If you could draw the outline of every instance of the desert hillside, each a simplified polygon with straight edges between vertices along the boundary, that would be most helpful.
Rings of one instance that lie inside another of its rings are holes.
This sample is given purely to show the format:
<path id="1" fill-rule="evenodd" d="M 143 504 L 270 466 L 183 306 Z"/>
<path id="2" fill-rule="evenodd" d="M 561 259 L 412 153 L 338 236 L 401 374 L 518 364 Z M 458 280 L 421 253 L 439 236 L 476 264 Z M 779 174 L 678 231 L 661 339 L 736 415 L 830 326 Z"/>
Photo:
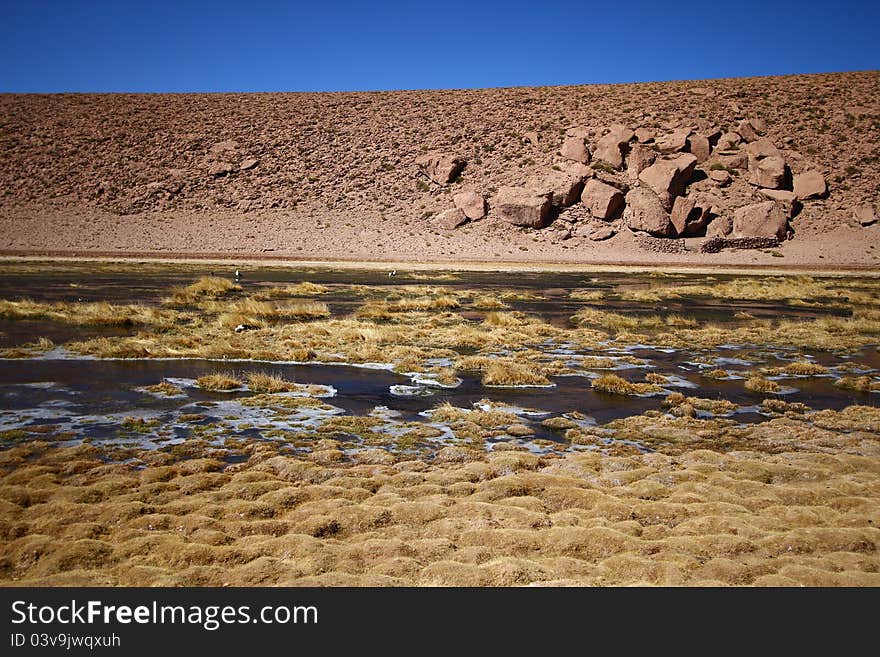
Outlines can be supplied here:
<path id="1" fill-rule="evenodd" d="M 0 95 L 0 234 L 0 251 L 57 251 L 276 254 L 280 256 L 490 260 L 501 259 L 628 260 L 687 257 L 712 262 L 712 254 L 699 252 L 702 243 L 715 237 L 716 246 L 779 247 L 787 262 L 816 262 L 821 252 L 842 264 L 876 265 L 877 209 L 880 181 L 880 71 L 852 73 L 620 85 L 396 92 L 143 95 Z"/>

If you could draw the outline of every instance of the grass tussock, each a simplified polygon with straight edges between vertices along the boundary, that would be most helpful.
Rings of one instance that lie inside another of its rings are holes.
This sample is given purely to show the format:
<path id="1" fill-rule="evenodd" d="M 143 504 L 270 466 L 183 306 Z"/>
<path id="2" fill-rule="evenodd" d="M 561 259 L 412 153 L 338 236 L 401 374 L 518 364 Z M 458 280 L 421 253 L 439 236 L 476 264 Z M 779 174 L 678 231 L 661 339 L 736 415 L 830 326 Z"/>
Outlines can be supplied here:
<path id="1" fill-rule="evenodd" d="M 661 391 L 661 387 L 655 383 L 645 382 L 630 382 L 615 374 L 607 374 L 591 381 L 591 385 L 594 390 L 608 394 L 621 395 L 641 395 L 654 394 Z"/>
<path id="2" fill-rule="evenodd" d="M 799 361 L 790 363 L 781 367 L 765 368 L 761 371 L 765 374 L 773 376 L 783 375 L 802 376 L 820 376 L 828 373 L 828 368 L 819 364 L 808 361 Z"/>
<path id="3" fill-rule="evenodd" d="M 27 299 L 14 301 L 0 299 L 0 318 L 29 320 L 42 319 L 79 325 L 114 326 L 151 325 L 164 328 L 173 326 L 177 317 L 169 311 L 137 304 L 117 305 L 106 302 L 70 302 L 42 303 Z"/>
<path id="4" fill-rule="evenodd" d="M 778 382 L 767 379 L 759 375 L 752 375 L 745 381 L 744 385 L 747 390 L 754 392 L 769 394 L 778 393 L 782 390 L 782 386 Z"/>
<path id="5" fill-rule="evenodd" d="M 836 386 L 846 389 L 861 392 L 873 392 L 880 391 L 880 381 L 874 379 L 868 376 L 860 376 L 856 377 L 844 376 L 835 381 Z"/>
<path id="6" fill-rule="evenodd" d="M 255 392 L 272 394 L 273 393 L 290 392 L 298 389 L 298 384 L 285 379 L 279 374 L 267 372 L 249 372 L 246 377 L 249 389 Z"/>
<path id="7" fill-rule="evenodd" d="M 167 396 L 175 396 L 183 394 L 182 389 L 166 380 L 160 381 L 160 383 L 148 386 L 144 389 L 150 392 Z"/>
<path id="8" fill-rule="evenodd" d="M 214 276 L 204 276 L 186 286 L 173 289 L 171 297 L 165 301 L 171 305 L 188 305 L 206 299 L 216 299 L 241 290 L 241 286 L 228 279 Z"/>
<path id="9" fill-rule="evenodd" d="M 291 285 L 268 287 L 257 292 L 254 296 L 259 299 L 275 299 L 293 297 L 309 297 L 318 296 L 326 293 L 331 289 L 327 286 L 306 281 Z"/>
<path id="10" fill-rule="evenodd" d="M 605 292 L 601 290 L 587 289 L 577 289 L 571 291 L 569 294 L 569 298 L 580 301 L 599 301 L 605 299 Z"/>
<path id="11" fill-rule="evenodd" d="M 478 310 L 502 310 L 507 309 L 510 307 L 494 295 L 476 295 L 471 302 L 471 307 Z"/>
<path id="12" fill-rule="evenodd" d="M 546 386 L 551 383 L 548 378 L 533 368 L 526 365 L 508 361 L 494 360 L 487 365 L 482 378 L 482 385 L 487 386 L 503 387 L 508 386 Z"/>
<path id="13" fill-rule="evenodd" d="M 199 388 L 210 391 L 227 391 L 243 387 L 243 382 L 233 375 L 217 372 L 205 375 L 198 378 L 196 382 Z"/>

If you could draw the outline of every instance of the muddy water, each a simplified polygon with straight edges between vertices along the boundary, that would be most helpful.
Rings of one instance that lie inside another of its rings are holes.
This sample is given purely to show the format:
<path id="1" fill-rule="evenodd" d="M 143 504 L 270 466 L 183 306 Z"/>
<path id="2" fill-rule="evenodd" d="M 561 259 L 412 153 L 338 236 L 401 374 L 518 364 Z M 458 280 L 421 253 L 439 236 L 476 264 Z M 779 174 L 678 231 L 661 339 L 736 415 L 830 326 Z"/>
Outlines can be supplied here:
<path id="1" fill-rule="evenodd" d="M 806 404 L 814 409 L 839 409 L 853 404 L 880 405 L 880 394 L 845 390 L 833 385 L 849 362 L 859 363 L 867 375 L 878 376 L 880 356 L 874 346 L 847 356 L 824 353 L 806 354 L 783 350 L 718 349 L 708 361 L 706 353 L 635 346 L 625 351 L 645 361 L 641 366 L 618 369 L 617 374 L 638 381 L 651 371 L 673 377 L 660 396 L 625 397 L 596 393 L 589 381 L 604 372 L 581 370 L 577 376 L 552 377 L 552 388 L 492 388 L 483 386 L 478 377 L 464 375 L 456 388 L 441 388 L 383 369 L 335 365 L 182 360 L 77 360 L 59 350 L 37 359 L 0 361 L 0 431 L 5 432 L 1 445 L 48 435 L 47 431 L 68 442 L 85 440 L 157 447 L 199 436 L 221 444 L 227 437 L 276 441 L 285 432 L 309 433 L 332 415 L 376 415 L 388 419 L 382 430 L 395 434 L 411 423 L 435 424 L 425 412 L 444 402 L 469 410 L 484 399 L 503 405 L 535 432 L 528 438 L 505 437 L 540 451 L 542 440 L 567 447 L 562 434 L 542 427 L 542 419 L 568 413 L 583 427 L 662 408 L 663 395 L 675 391 L 697 397 L 728 400 L 740 406 L 730 417 L 739 422 L 763 421 L 757 406 L 765 396 L 745 390 L 741 376 L 757 367 L 782 365 L 806 355 L 831 368 L 829 377 L 788 377 L 779 381 L 786 388 L 777 398 Z M 322 298 L 337 317 L 351 313 L 364 299 L 343 289 L 351 284 L 376 287 L 379 298 L 400 285 L 434 285 L 498 295 L 515 290 L 537 298 L 508 301 L 510 306 L 566 327 L 572 314 L 588 305 L 633 314 L 675 314 L 732 325 L 734 314 L 742 310 L 756 317 L 810 318 L 846 312 L 838 309 L 795 308 L 779 303 L 737 303 L 701 298 L 682 298 L 655 303 L 587 302 L 569 299 L 572 289 L 639 290 L 658 283 L 657 278 L 631 273 L 611 273 L 593 277 L 578 273 L 436 273 L 432 276 L 401 273 L 391 278 L 381 271 L 266 269 L 245 271 L 240 283 L 247 294 L 264 287 L 308 281 L 332 286 Z M 39 270 L 14 268 L 0 282 L 0 298 L 30 298 L 40 301 L 99 301 L 157 304 L 175 287 L 207 274 L 232 276 L 234 268 L 179 266 L 132 267 L 54 264 Z M 328 386 L 323 409 L 302 409 L 286 414 L 240 403 L 254 394 L 246 389 L 225 393 L 209 393 L 194 385 L 200 375 L 218 371 L 238 374 L 268 370 L 300 383 Z M 132 334 L 136 329 L 82 327 L 46 321 L 0 320 L 0 347 L 17 346 L 45 336 L 57 344 L 96 336 Z M 179 396 L 165 397 L 147 392 L 144 387 L 168 379 L 183 390 Z M 708 378 L 702 373 L 720 366 L 735 378 L 723 382 Z M 669 283 L 705 282 L 706 276 L 671 276 Z M 463 310 L 462 315 L 479 321 L 485 313 Z"/>

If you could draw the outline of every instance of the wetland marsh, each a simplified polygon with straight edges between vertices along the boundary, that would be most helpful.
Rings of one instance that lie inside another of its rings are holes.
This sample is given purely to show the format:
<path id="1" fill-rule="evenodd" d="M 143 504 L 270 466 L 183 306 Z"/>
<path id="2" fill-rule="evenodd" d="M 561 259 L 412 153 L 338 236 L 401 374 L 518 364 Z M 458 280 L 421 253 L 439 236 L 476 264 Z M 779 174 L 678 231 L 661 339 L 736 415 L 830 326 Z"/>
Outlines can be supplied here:
<path id="1" fill-rule="evenodd" d="M 397 584 L 880 584 L 878 549 L 880 513 L 880 280 L 877 276 L 753 276 L 734 273 L 403 271 L 257 266 L 244 270 L 222 265 L 8 262 L 0 295 L 0 579 L 28 584 Z"/>

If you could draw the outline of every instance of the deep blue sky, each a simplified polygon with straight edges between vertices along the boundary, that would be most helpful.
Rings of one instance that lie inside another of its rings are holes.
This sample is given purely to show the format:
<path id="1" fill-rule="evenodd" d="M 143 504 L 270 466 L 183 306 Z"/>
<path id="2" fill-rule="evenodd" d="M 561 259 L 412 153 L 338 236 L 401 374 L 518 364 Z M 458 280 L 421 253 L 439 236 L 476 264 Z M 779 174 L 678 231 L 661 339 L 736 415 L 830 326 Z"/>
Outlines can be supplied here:
<path id="1" fill-rule="evenodd" d="M 356 90 L 485 87 L 620 82 L 875 69 L 880 67 L 877 29 L 880 24 L 880 4 L 877 0 L 784 2 L 743 0 L 586 1 L 419 0 L 369 3 L 328 0 L 302 3 L 255 0 L 97 1 L 0 0 L 0 92 Z"/>

